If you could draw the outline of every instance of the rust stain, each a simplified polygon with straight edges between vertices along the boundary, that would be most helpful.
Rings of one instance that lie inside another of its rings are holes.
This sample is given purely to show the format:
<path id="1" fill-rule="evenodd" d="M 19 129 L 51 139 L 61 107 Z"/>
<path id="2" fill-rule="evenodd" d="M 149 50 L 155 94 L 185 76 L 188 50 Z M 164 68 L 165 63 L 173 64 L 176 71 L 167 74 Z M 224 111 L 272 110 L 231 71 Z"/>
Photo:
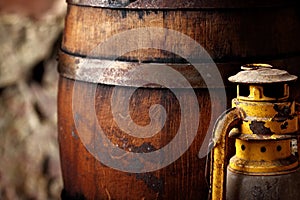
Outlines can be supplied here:
<path id="1" fill-rule="evenodd" d="M 281 125 L 281 129 L 287 129 L 288 123 L 289 122 L 285 122 Z"/>
<path id="2" fill-rule="evenodd" d="M 249 124 L 251 131 L 255 134 L 271 135 L 275 134 L 270 130 L 272 129 L 265 127 L 265 122 L 261 121 L 253 120 L 255 121 L 252 121 L 250 125 Z"/>
<path id="3" fill-rule="evenodd" d="M 273 181 L 269 182 L 270 181 L 265 181 L 263 184 L 255 186 L 250 189 L 249 195 L 253 197 L 255 199 L 280 199 L 279 194 L 279 179 L 277 178 L 276 177 Z M 272 196 L 269 195 L 272 194 Z"/>
<path id="4" fill-rule="evenodd" d="M 142 173 L 140 174 L 136 174 L 136 179 L 138 180 L 142 180 L 147 186 L 147 187 L 155 192 L 157 192 L 161 193 L 163 190 L 163 181 L 164 180 L 160 179 L 151 173 Z"/>
<path id="5" fill-rule="evenodd" d="M 137 146 L 133 146 L 131 149 L 132 152 L 139 153 L 146 153 L 151 152 L 157 150 L 153 145 L 150 144 L 152 143 L 147 142 L 143 143 L 141 146 L 135 147 Z"/>
<path id="6" fill-rule="evenodd" d="M 274 109 L 277 113 L 273 119 L 274 122 L 274 118 L 275 119 L 280 122 L 283 122 L 289 119 L 293 119 L 293 115 L 291 115 L 291 107 L 289 106 L 280 106 L 276 104 L 275 104 L 273 108 L 274 108 Z"/>

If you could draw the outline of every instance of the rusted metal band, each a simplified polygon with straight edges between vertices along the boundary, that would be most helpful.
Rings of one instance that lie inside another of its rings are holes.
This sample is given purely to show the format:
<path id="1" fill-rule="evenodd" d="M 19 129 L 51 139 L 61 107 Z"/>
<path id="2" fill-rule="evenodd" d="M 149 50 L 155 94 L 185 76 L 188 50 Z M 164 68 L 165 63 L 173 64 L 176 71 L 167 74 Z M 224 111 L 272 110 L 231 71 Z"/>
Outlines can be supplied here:
<path id="1" fill-rule="evenodd" d="M 207 86 L 200 74 L 190 63 L 183 64 L 163 63 L 144 63 L 132 62 L 116 61 L 104 59 L 87 58 L 71 55 L 60 50 L 59 55 L 59 61 L 58 72 L 64 77 L 75 80 L 93 83 L 98 83 L 112 85 L 136 87 L 157 88 L 207 88 Z M 158 82 L 162 80 L 167 81 L 167 86 L 151 83 L 151 81 L 145 85 L 145 77 L 149 77 L 149 74 L 156 79 L 154 82 Z M 223 88 L 225 83 L 217 81 L 213 84 L 208 85 L 213 88 Z M 215 67 L 217 66 L 213 63 L 202 63 L 199 67 L 203 66 L 204 68 Z M 187 85 L 187 80 L 189 84 Z"/>
<path id="2" fill-rule="evenodd" d="M 218 0 L 189 0 L 185 1 L 179 0 L 156 0 L 152 1 L 146 0 L 66 0 L 70 4 L 82 6 L 100 7 L 107 8 L 111 8 L 134 9 L 162 9 L 160 10 L 169 9 L 219 9 L 242 8 L 252 8 L 275 7 L 280 7 L 289 5 L 293 5 L 297 3 L 295 0 L 275 0 L 253 1 L 227 0 L 228 1 Z"/>
<path id="3" fill-rule="evenodd" d="M 115 61 L 104 59 L 92 58 L 72 55 L 63 51 L 60 51 L 59 56 L 59 64 L 58 69 L 61 75 L 71 79 L 94 83 L 99 83 L 111 85 L 133 86 L 139 86 L 139 82 L 138 77 L 130 77 L 128 71 L 136 69 L 142 65 L 142 63 L 135 62 Z M 149 63 L 148 66 L 168 66 L 182 74 L 190 83 L 193 88 L 207 88 L 205 82 L 196 69 L 191 64 L 157 63 Z M 225 86 L 232 85 L 228 80 L 228 76 L 238 73 L 240 70 L 240 62 L 230 62 L 228 63 L 216 63 L 219 71 L 223 79 Z M 275 66 L 289 66 L 289 63 L 298 63 L 300 59 L 299 55 L 292 58 L 268 60 L 265 62 Z M 210 87 L 219 88 L 224 86 L 223 83 L 215 82 L 214 85 L 210 84 Z M 294 73 L 299 74 L 298 71 L 293 68 L 285 67 L 280 68 L 290 71 L 294 70 Z M 96 66 L 108 66 L 107 70 L 102 67 L 96 69 Z M 149 86 L 146 87 L 158 88 L 162 86 Z M 175 80 L 174 87 L 180 85 Z M 213 65 L 213 63 L 207 63 L 206 66 Z M 161 79 L 164 76 L 160 73 Z"/>

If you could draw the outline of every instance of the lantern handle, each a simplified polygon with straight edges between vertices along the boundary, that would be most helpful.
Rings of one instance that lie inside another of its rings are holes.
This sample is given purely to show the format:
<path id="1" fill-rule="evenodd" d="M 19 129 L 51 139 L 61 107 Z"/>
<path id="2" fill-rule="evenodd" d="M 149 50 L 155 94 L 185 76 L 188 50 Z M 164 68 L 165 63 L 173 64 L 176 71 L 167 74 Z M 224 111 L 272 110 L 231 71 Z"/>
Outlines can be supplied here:
<path id="1" fill-rule="evenodd" d="M 213 150 L 211 154 L 211 166 L 210 185 L 212 200 L 225 200 L 226 176 L 226 169 L 228 162 L 226 159 L 227 150 L 228 142 L 228 137 L 229 133 L 232 129 L 237 127 L 242 121 L 244 117 L 244 111 L 240 108 L 235 107 L 227 110 L 221 115 L 219 117 L 216 122 L 214 126 L 213 133 L 213 138 L 212 142 L 213 146 Z"/>

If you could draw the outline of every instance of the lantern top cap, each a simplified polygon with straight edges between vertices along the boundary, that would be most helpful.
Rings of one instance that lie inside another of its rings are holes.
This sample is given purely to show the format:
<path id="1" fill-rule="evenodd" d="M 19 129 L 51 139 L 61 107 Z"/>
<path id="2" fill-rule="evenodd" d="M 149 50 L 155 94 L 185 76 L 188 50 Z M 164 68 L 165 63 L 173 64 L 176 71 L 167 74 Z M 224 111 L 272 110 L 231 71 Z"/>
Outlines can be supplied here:
<path id="1" fill-rule="evenodd" d="M 252 84 L 263 84 L 282 83 L 289 82 L 297 80 L 297 76 L 289 74 L 287 71 L 272 68 L 272 66 L 268 64 L 249 64 L 241 66 L 243 67 L 240 68 L 244 70 L 245 71 L 242 71 L 233 76 L 229 77 L 229 81 L 237 83 Z"/>

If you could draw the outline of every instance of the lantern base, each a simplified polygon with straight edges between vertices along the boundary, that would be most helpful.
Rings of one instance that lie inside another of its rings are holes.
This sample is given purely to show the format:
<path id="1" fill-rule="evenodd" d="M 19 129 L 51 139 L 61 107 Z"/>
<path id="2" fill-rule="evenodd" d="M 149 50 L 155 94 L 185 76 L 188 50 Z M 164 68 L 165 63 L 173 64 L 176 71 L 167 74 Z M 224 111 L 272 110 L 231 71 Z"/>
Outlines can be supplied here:
<path id="1" fill-rule="evenodd" d="M 300 195 L 299 191 L 300 185 L 300 168 L 299 168 L 293 172 L 287 174 L 275 175 L 256 175 L 237 173 L 227 169 L 226 200 L 238 200 L 242 199 L 253 200 L 293 199 L 300 199 Z"/>

